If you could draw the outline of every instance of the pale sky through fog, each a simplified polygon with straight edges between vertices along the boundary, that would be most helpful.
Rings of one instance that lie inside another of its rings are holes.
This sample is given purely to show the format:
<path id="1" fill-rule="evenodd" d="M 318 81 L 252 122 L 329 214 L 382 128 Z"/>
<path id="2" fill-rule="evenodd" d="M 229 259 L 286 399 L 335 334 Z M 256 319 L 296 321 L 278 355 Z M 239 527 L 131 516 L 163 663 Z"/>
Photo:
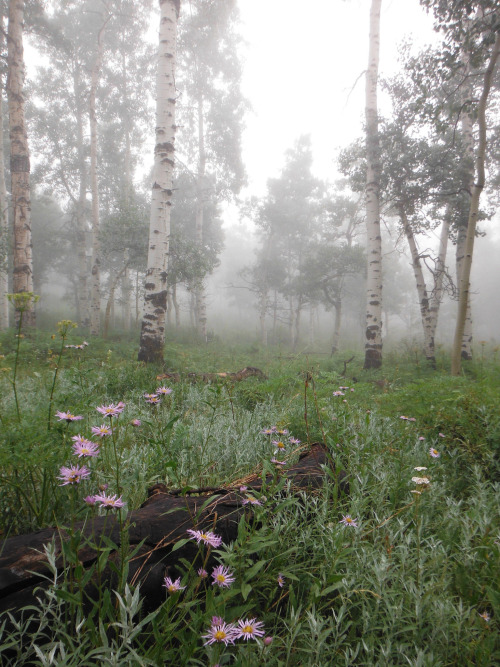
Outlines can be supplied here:
<path id="1" fill-rule="evenodd" d="M 241 32 L 247 43 L 242 90 L 254 108 L 247 116 L 243 156 L 249 176 L 248 194 L 264 195 L 267 178 L 277 176 L 283 164 L 284 153 L 300 134 L 312 134 L 315 175 L 335 179 L 334 162 L 336 152 L 361 134 L 364 114 L 364 71 L 367 67 L 370 0 L 238 0 L 241 18 Z M 390 75 L 398 70 L 397 56 L 398 46 L 404 38 L 410 37 L 416 46 L 422 46 L 435 39 L 432 27 L 432 17 L 427 15 L 417 0 L 383 0 L 381 18 L 381 52 L 380 75 Z"/>

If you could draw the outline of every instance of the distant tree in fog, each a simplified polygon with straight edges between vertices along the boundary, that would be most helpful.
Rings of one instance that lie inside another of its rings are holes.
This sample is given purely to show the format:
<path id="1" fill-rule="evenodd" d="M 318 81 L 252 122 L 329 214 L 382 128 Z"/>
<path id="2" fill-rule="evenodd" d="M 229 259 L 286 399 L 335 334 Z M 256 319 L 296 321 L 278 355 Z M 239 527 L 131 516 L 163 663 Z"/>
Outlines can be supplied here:
<path id="1" fill-rule="evenodd" d="M 179 56 L 177 82 L 180 93 L 178 116 L 180 127 L 178 145 L 179 156 L 196 178 L 196 200 L 194 238 L 201 256 L 207 244 L 204 229 L 207 209 L 220 201 L 228 200 L 238 193 L 245 180 L 245 173 L 241 158 L 241 137 L 246 104 L 241 94 L 240 85 L 242 69 L 237 50 L 241 41 L 236 28 L 238 16 L 236 1 L 190 0 L 179 22 Z M 199 272 L 190 288 L 196 296 L 196 324 L 199 335 L 206 340 L 207 334 L 207 319 L 204 280 L 207 273 Z"/>
<path id="2" fill-rule="evenodd" d="M 3 71 L 0 75 L 0 331 L 6 329 L 9 325 L 9 312 L 7 296 L 8 290 L 9 245 L 10 237 L 9 233 L 8 206 L 5 172 L 4 143 L 3 120 L 4 116 L 3 107 L 3 100 L 4 78 Z M 3 53 L 5 44 L 4 33 L 4 18 L 2 13 L 0 16 L 1 23 L 0 28 L 0 52 Z"/>
<path id="3" fill-rule="evenodd" d="M 162 360 L 165 340 L 165 331 L 170 223 L 170 213 L 172 196 L 176 123 L 175 116 L 176 88 L 175 84 L 176 62 L 177 24 L 180 0 L 160 0 L 161 17 L 160 21 L 156 92 L 157 99 L 156 110 L 156 137 L 149 235 L 148 258 L 145 283 L 143 315 L 138 360 L 148 362 L 158 362 Z"/>

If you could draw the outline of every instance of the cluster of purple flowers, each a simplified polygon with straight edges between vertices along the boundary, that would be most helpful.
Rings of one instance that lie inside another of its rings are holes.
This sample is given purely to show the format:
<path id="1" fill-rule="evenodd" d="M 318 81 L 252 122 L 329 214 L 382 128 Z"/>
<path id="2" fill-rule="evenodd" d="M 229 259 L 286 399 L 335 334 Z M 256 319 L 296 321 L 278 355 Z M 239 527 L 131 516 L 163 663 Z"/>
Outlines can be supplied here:
<path id="1" fill-rule="evenodd" d="M 201 637 L 205 640 L 204 645 L 219 644 L 224 643 L 224 645 L 233 644 L 236 640 L 241 639 L 248 640 L 252 639 L 257 640 L 265 635 L 263 628 L 264 624 L 254 618 L 237 620 L 235 623 L 226 623 L 224 619 L 213 615 L 211 625 L 206 634 Z M 265 645 L 269 645 L 273 639 L 265 637 L 264 641 Z"/>
<path id="2" fill-rule="evenodd" d="M 273 457 L 271 459 L 271 463 L 278 467 L 281 467 L 287 464 L 286 458 L 282 458 L 285 456 L 285 451 L 288 445 L 299 445 L 301 441 L 297 438 L 290 436 L 289 429 L 281 429 L 276 426 L 272 426 L 261 430 L 261 434 L 268 435 L 277 439 L 271 439 L 271 443 L 275 448 Z M 256 504 L 261 504 L 257 502 Z"/>
<path id="3" fill-rule="evenodd" d="M 72 465 L 68 467 L 64 466 L 60 467 L 60 474 L 58 478 L 61 482 L 60 486 L 79 484 L 90 476 L 91 471 L 85 466 Z M 108 485 L 100 486 L 101 493 L 87 496 L 84 500 L 87 505 L 92 506 L 97 504 L 106 509 L 118 509 L 124 506 L 125 502 L 117 494 L 108 496 L 104 493 Z M 98 456 L 100 451 L 98 444 L 79 435 L 72 436 L 73 444 L 73 454 L 79 458 L 86 457 L 90 459 Z M 126 405 L 121 401 L 118 403 L 96 407 L 97 412 L 108 418 L 118 417 L 123 411 Z M 101 438 L 111 435 L 114 429 L 103 423 L 100 427 L 91 427 L 92 434 Z M 56 415 L 60 420 L 69 422 L 81 420 L 83 416 L 76 416 L 69 412 L 56 411 Z"/>
<path id="4" fill-rule="evenodd" d="M 155 392 L 151 394 L 145 393 L 144 397 L 147 402 L 153 405 L 156 405 L 160 403 L 161 398 L 166 396 L 172 393 L 173 389 L 169 387 L 162 386 L 162 387 L 157 388 Z"/>

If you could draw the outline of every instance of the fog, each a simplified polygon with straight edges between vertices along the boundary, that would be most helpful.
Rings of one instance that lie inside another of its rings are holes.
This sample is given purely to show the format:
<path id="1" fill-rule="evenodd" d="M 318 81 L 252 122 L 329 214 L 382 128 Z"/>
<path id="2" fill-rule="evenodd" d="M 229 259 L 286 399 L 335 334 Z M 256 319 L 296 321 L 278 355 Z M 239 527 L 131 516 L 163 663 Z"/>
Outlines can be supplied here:
<path id="1" fill-rule="evenodd" d="M 237 2 L 181 1 L 175 71 L 176 125 L 168 266 L 166 336 L 182 337 L 195 330 L 201 341 L 219 339 L 291 347 L 297 351 L 359 350 L 365 345 L 367 258 L 372 253 L 367 237 L 365 203 L 365 79 L 369 48 L 370 2 L 313 0 L 306 6 L 297 0 L 241 0 Z M 156 3 L 139 6 L 120 0 L 105 9 L 93 0 L 63 10 L 61 2 L 48 2 L 45 16 L 27 13 L 24 38 L 27 75 L 25 93 L 31 172 L 34 291 L 40 295 L 38 326 L 51 327 L 61 317 L 80 321 L 85 332 L 81 291 L 83 263 L 89 276 L 84 288 L 90 295 L 90 276 L 97 263 L 100 274 L 100 336 L 137 336 L 142 321 L 148 246 L 155 138 L 156 69 L 159 13 Z M 378 120 L 380 135 L 380 217 L 382 232 L 382 336 L 387 347 L 411 348 L 423 345 L 422 296 L 417 290 L 411 244 L 400 210 L 404 201 L 430 301 L 435 293 L 440 232 L 446 220 L 450 227 L 435 343 L 450 348 L 457 315 L 456 242 L 467 223 L 470 190 L 464 172 L 471 154 L 461 145 L 464 113 L 460 111 L 461 87 L 437 72 L 443 35 L 433 30 L 434 18 L 415 0 L 382 2 L 378 94 Z M 471 276 L 473 344 L 496 346 L 500 337 L 500 306 L 496 290 L 500 276 L 497 202 L 500 120 L 497 113 L 500 76 L 496 73 L 488 109 L 488 140 L 486 186 L 482 194 Z M 2 232 L 3 272 L 8 275 L 8 291 L 16 291 L 12 231 Z M 9 115 L 4 103 L 4 163 L 9 184 Z M 472 75 L 474 100 L 478 99 L 486 52 Z M 94 73 L 97 78 L 94 130 L 90 105 Z M 91 136 L 96 136 L 97 157 L 91 158 Z M 97 36 L 103 28 L 100 65 Z M 474 150 L 478 145 L 478 127 L 473 125 Z M 398 163 L 407 149 L 408 163 Z M 408 169 L 406 182 L 399 174 Z"/>

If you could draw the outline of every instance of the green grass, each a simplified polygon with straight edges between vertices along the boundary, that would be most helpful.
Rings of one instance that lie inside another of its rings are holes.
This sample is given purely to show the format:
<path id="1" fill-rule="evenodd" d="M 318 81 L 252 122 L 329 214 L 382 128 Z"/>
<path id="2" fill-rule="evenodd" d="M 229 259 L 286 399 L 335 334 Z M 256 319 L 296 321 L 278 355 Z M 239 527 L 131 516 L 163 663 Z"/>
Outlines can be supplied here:
<path id="1" fill-rule="evenodd" d="M 0 635 L 0 657 L 9 643 L 14 655 L 4 664 L 125 665 L 338 665 L 489 666 L 500 662 L 498 635 L 500 562 L 499 470 L 500 428 L 500 366 L 494 357 L 467 364 L 462 378 L 448 377 L 444 355 L 433 372 L 417 356 L 387 353 L 385 368 L 377 372 L 362 371 L 360 354 L 348 367 L 347 378 L 342 378 L 342 359 L 290 354 L 284 350 L 213 343 L 206 347 L 170 342 L 166 348 L 166 368 L 182 372 L 235 371 L 249 365 L 260 367 L 269 379 L 209 385 L 181 381 L 159 408 L 148 406 L 142 394 L 156 390 L 158 369 L 136 363 L 134 342 L 93 341 L 85 351 L 65 350 L 52 402 L 53 410 L 69 410 L 85 418 L 73 425 L 54 421 L 48 431 L 47 415 L 57 340 L 44 333 L 21 341 L 20 367 L 16 383 L 21 419 L 17 415 L 11 383 L 12 370 L 3 372 L 0 380 L 2 428 L 0 434 L 0 513 L 3 535 L 32 531 L 55 523 L 64 524 L 93 512 L 80 500 L 105 482 L 115 494 L 118 484 L 130 510 L 140 506 L 149 485 L 159 481 L 175 486 L 211 486 L 237 479 L 256 469 L 272 456 L 273 448 L 260 430 L 276 424 L 304 442 L 325 441 L 337 466 L 349 473 L 350 495 L 339 497 L 327 473 L 322 490 L 300 497 L 288 495 L 278 479 L 255 523 L 241 524 L 237 541 L 218 550 L 218 559 L 236 575 L 233 587 L 221 591 L 200 583 L 185 562 L 182 593 L 170 597 L 149 617 L 141 612 L 140 590 L 120 585 L 115 593 L 106 591 L 100 605 L 84 616 L 80 601 L 67 595 L 70 569 L 57 573 L 52 559 L 53 581 L 37 609 L 26 611 L 24 621 Z M 70 488 L 58 486 L 59 468 L 72 462 L 71 436 L 80 433 L 90 436 L 90 427 L 104 422 L 94 407 L 121 400 L 127 404 L 115 434 L 116 452 L 107 440 L 100 457 L 91 463 L 92 477 L 77 489 L 79 502 L 73 507 Z M 263 622 L 272 644 L 237 641 L 233 647 L 203 646 L 202 637 L 215 614 L 229 622 L 254 617 Z M 3 335 L 1 366 L 13 369 L 16 339 Z M 411 477 L 425 475 L 431 482 L 419 496 Z M 346 514 L 358 520 L 355 528 L 339 523 Z M 340 385 L 351 387 L 343 396 L 332 396 Z M 283 589 L 276 584 L 279 572 L 286 578 Z M 439 450 L 439 459 L 429 456 L 430 446 Z M 138 417 L 143 423 L 139 429 L 129 423 Z M 82 342 L 73 333 L 71 343 Z"/>

